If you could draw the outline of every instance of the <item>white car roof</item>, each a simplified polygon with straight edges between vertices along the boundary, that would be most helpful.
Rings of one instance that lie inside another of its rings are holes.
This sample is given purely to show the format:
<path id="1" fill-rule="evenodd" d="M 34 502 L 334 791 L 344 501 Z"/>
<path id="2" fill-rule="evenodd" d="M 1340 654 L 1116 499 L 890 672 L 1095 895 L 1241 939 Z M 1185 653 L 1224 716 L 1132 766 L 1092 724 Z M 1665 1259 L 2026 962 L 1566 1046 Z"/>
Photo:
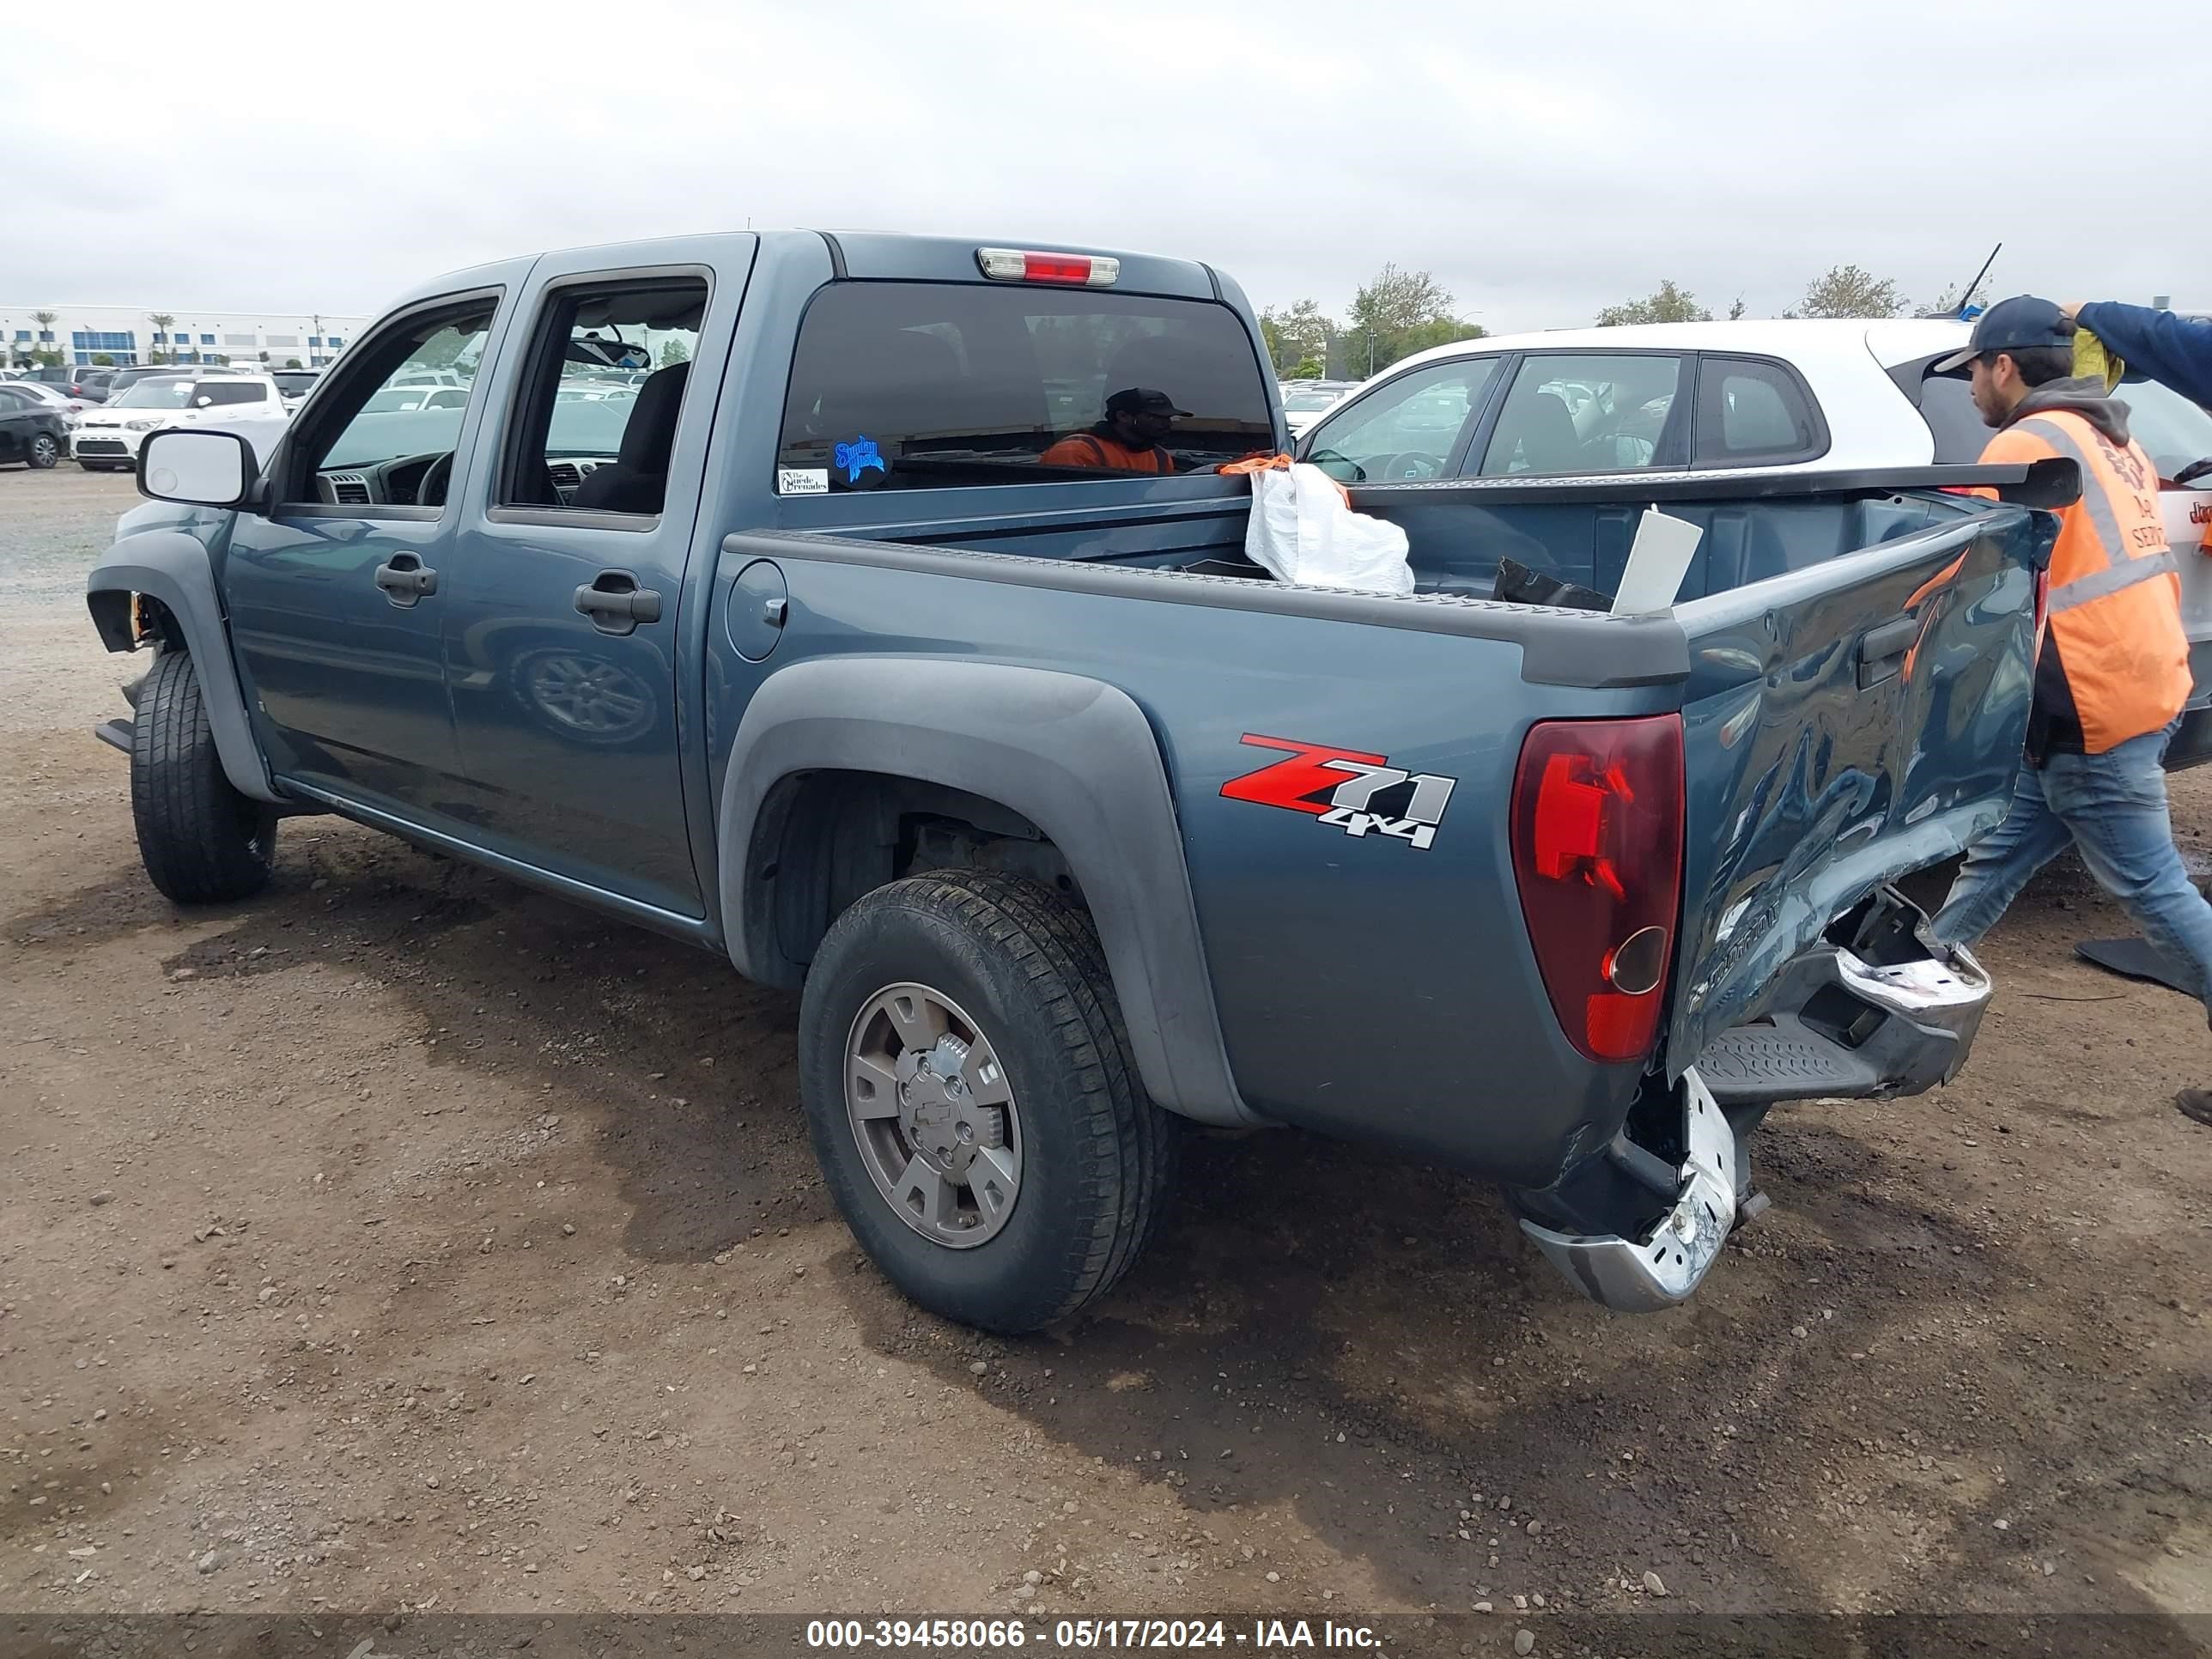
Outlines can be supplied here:
<path id="1" fill-rule="evenodd" d="M 1555 350 L 1583 349 L 1692 349 L 1776 356 L 1803 368 L 1807 361 L 1869 355 L 1885 368 L 1960 348 L 1972 332 L 1970 324 L 1948 318 L 1918 319 L 1747 319 L 1575 328 L 1484 337 L 1436 348 L 1393 364 L 1392 374 L 1424 363 L 1509 350 Z"/>

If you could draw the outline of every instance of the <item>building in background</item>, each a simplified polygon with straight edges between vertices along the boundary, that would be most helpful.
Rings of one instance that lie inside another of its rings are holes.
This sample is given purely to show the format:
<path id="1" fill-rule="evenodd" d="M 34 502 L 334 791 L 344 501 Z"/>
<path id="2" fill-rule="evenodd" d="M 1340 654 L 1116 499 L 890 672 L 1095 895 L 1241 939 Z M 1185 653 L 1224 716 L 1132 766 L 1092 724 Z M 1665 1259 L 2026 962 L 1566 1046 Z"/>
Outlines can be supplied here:
<path id="1" fill-rule="evenodd" d="M 105 357 L 118 366 L 172 362 L 284 367 L 320 367 L 335 361 L 367 319 L 358 316 L 328 313 L 248 313 L 52 304 L 21 306 L 0 303 L 0 362 L 11 368 L 43 362 L 87 367 Z"/>

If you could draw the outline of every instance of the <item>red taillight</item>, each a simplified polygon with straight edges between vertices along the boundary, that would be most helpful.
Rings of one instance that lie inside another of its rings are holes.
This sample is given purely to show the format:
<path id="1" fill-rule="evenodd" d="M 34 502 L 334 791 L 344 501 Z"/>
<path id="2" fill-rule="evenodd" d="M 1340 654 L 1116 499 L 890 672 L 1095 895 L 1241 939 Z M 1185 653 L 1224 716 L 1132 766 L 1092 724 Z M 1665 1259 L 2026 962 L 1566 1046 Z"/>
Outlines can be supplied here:
<path id="1" fill-rule="evenodd" d="M 1114 285 L 1118 281 L 1119 260 L 1111 257 L 980 247 L 975 252 L 979 267 L 986 276 L 997 281 L 1042 283 L 1100 287 Z"/>
<path id="2" fill-rule="evenodd" d="M 2050 594 L 2050 574 L 2047 566 L 2036 571 L 2034 580 L 2034 649 L 2039 658 L 2049 613 Z"/>
<path id="3" fill-rule="evenodd" d="M 1679 715 L 1628 720 L 1544 722 L 1532 727 L 1521 753 L 1512 804 L 1512 851 L 1524 919 L 1557 1018 L 1574 1046 L 1594 1060 L 1640 1060 L 1650 1053 L 1664 997 L 1680 887 L 1684 805 L 1683 735 Z"/>

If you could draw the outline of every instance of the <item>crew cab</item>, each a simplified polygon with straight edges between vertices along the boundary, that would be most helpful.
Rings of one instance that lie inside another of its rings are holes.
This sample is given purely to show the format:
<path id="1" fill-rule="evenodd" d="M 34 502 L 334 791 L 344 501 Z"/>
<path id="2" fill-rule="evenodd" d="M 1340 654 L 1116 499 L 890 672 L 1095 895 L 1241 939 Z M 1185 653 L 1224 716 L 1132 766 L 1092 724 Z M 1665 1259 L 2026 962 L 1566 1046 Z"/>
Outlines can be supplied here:
<path id="1" fill-rule="evenodd" d="M 1344 483 L 1448 477 L 1605 477 L 1680 468 L 1789 474 L 1976 461 L 1991 436 L 1972 403 L 1966 375 L 1936 374 L 1934 365 L 1968 343 L 1972 325 L 1952 318 L 1883 320 L 1776 319 L 1629 325 L 1483 337 L 1412 356 L 1346 396 L 1305 434 L 1301 452 Z M 2159 384 L 2130 374 L 2113 394 L 2130 407 L 2131 431 L 2158 469 L 2164 525 L 2179 560 L 2195 690 L 2166 758 L 2174 770 L 2212 757 L 2212 415 Z"/>
<path id="2" fill-rule="evenodd" d="M 1970 953 L 1939 947 L 1893 882 L 1954 854 L 2004 811 L 2025 732 L 2041 571 L 2070 465 L 1756 472 L 1649 468 L 1628 482 L 1482 477 L 1353 487 L 1352 505 L 1403 526 L 1419 591 L 1406 599 L 1280 585 L 1243 558 L 1251 486 L 1216 468 L 1287 441 L 1256 320 L 1233 281 L 1188 260 L 917 237 L 785 231 L 549 252 L 456 273 L 410 295 L 331 368 L 263 467 L 234 434 L 163 430 L 146 439 L 137 507 L 88 580 L 91 618 L 109 649 L 151 655 L 105 739 L 129 754 L 138 844 L 153 884 L 179 903 L 237 902 L 269 882 L 284 817 L 334 811 L 689 942 L 759 982 L 800 990 L 800 1099 L 829 1188 L 868 1255 L 918 1303 L 989 1329 L 1034 1330 L 1090 1304 L 1137 1258 L 1167 1199 L 1181 1125 L 1298 1126 L 1451 1163 L 1501 1182 L 1529 1236 L 1587 1293 L 1624 1310 L 1668 1307 L 1691 1293 L 1752 1196 L 1747 1137 L 1778 1100 L 1917 1093 L 1964 1062 L 1990 987 Z M 1650 616 L 1498 601 L 1504 560 L 1616 585 L 1639 514 L 1656 501 L 1704 532 L 1683 600 Z M 1125 388 L 1164 393 L 1171 469 L 1137 474 L 1046 459 Z M 627 361 L 659 364 L 629 401 L 563 398 L 563 385 Z M 386 407 L 386 393 L 453 375 L 462 407 Z"/>

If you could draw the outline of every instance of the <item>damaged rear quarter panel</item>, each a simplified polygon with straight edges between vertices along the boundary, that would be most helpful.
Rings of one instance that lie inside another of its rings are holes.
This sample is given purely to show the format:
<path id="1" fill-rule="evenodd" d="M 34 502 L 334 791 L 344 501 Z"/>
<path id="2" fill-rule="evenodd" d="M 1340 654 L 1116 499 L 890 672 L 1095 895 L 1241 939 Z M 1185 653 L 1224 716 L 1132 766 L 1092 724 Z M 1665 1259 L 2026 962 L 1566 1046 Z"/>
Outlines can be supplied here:
<path id="1" fill-rule="evenodd" d="M 2032 691 L 2033 574 L 2045 544 L 2035 517 L 2005 507 L 1806 571 L 1677 607 L 1691 641 L 1691 681 L 1683 712 L 1687 786 L 1683 916 L 1668 1053 L 1669 1074 L 1680 1075 L 1714 1035 L 1755 1017 L 1784 963 L 1818 939 L 1834 918 L 1883 883 L 1953 856 L 2002 818 L 2020 761 Z M 1919 624 L 1895 671 L 1866 686 L 1861 640 L 1907 614 Z"/>

